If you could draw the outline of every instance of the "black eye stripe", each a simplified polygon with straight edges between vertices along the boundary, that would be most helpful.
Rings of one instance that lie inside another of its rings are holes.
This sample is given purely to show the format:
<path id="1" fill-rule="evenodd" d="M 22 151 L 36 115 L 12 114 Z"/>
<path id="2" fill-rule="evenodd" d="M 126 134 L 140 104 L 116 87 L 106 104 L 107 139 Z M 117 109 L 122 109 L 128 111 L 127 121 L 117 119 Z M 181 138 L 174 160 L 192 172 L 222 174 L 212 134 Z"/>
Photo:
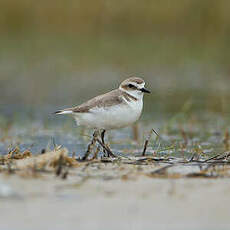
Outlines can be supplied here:
<path id="1" fill-rule="evenodd" d="M 128 87 L 131 88 L 138 88 L 132 84 L 128 84 Z"/>

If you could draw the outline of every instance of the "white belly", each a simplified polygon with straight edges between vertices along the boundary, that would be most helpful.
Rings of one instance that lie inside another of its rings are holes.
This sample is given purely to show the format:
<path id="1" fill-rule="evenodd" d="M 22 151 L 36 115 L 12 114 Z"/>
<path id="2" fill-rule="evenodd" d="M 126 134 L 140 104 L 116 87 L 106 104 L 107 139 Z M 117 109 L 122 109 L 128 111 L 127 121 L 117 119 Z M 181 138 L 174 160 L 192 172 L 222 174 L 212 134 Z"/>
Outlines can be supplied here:
<path id="1" fill-rule="evenodd" d="M 143 106 L 143 101 L 141 100 L 137 100 L 139 101 L 131 102 L 128 104 L 112 106 L 105 109 L 103 108 L 96 108 L 87 113 L 76 113 L 74 116 L 78 125 L 81 125 L 86 126 L 91 128 L 106 129 L 106 130 L 111 129 L 121 128 L 132 124 L 138 120 L 141 114 Z"/>

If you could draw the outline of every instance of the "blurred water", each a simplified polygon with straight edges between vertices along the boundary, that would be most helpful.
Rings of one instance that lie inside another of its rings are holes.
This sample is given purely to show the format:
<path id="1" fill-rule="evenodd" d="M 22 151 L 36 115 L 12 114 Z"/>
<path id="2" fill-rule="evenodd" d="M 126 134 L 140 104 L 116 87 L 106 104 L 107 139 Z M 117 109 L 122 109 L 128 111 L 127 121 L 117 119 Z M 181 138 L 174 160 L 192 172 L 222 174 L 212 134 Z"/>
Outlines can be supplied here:
<path id="1" fill-rule="evenodd" d="M 227 68 L 223 67 L 216 57 L 202 56 L 202 52 L 196 47 L 195 51 L 190 47 L 182 45 L 179 40 L 169 41 L 165 44 L 163 40 L 151 38 L 130 39 L 126 38 L 115 39 L 114 37 L 83 40 L 63 39 L 54 37 L 46 38 L 31 38 L 27 40 L 23 39 L 10 41 L 6 40 L 1 43 L 2 49 L 0 56 L 0 98 L 0 153 L 4 154 L 18 145 L 22 151 L 29 149 L 34 153 L 39 153 L 43 149 L 52 148 L 54 140 L 56 144 L 68 148 L 70 153 L 74 152 L 78 155 L 83 154 L 93 132 L 85 129 L 85 137 L 82 128 L 77 128 L 72 118 L 64 117 L 55 117 L 51 113 L 59 109 L 79 104 L 92 97 L 118 87 L 121 81 L 133 74 L 144 78 L 148 87 L 153 93 L 144 97 L 144 108 L 141 120 L 139 133 L 140 139 L 138 143 L 134 142 L 132 128 L 117 130 L 108 133 L 109 141 L 114 151 L 137 154 L 141 152 L 144 140 L 151 128 L 155 128 L 164 137 L 160 144 L 153 136 L 149 146 L 148 153 L 152 154 L 156 152 L 159 154 L 190 155 L 194 152 L 202 152 L 210 154 L 225 150 L 223 140 L 230 123 L 230 109 L 229 105 L 230 95 L 229 86 L 230 80 Z M 165 150 L 172 145 L 176 145 L 175 149 Z M 182 149 L 185 141 L 187 147 Z"/>
<path id="2" fill-rule="evenodd" d="M 152 154 L 178 156 L 184 156 L 189 157 L 195 153 L 206 155 L 210 155 L 222 152 L 226 150 L 223 140 L 228 129 L 229 121 L 226 117 L 219 114 L 209 113 L 188 113 L 186 105 L 182 112 L 168 114 L 164 113 L 161 114 L 148 112 L 144 112 L 138 126 L 138 131 L 139 141 L 134 140 L 134 135 L 132 127 L 107 132 L 106 137 L 107 141 L 111 144 L 111 148 L 118 154 L 142 154 L 143 143 L 152 127 L 162 136 L 160 140 L 154 133 L 151 137 L 147 151 L 148 154 Z M 69 154 L 76 153 L 76 156 L 82 156 L 85 152 L 93 131 L 81 127 L 77 127 L 73 119 L 68 116 L 53 116 L 50 111 L 57 110 L 51 106 L 42 107 L 38 110 L 29 109 L 21 107 L 21 111 L 17 106 L 17 113 L 15 113 L 15 108 L 4 107 L 4 113 L 2 113 L 0 121 L 0 154 L 5 154 L 16 147 L 19 147 L 21 151 L 29 150 L 33 153 L 40 153 L 44 149 L 48 150 L 60 145 L 69 149 Z"/>

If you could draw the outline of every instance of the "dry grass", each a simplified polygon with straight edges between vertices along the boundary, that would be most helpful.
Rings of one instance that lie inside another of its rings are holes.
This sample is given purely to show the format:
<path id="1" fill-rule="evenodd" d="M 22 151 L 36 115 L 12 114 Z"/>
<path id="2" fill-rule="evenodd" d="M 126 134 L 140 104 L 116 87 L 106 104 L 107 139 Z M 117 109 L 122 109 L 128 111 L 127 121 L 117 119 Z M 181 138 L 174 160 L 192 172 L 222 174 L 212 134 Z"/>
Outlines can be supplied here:
<path id="1" fill-rule="evenodd" d="M 57 176 L 61 175 L 64 180 L 67 176 L 68 172 L 68 168 L 72 167 L 76 167 L 79 165 L 75 158 L 68 156 L 68 151 L 64 148 L 58 147 L 52 151 L 37 155 L 32 155 L 30 151 L 24 151 L 22 154 L 18 148 L 16 148 L 8 153 L 8 154 L 1 157 L 1 164 L 0 168 L 2 172 L 6 172 L 11 174 L 16 173 L 14 174 L 19 174 L 25 176 L 25 171 L 30 175 L 32 171 L 34 176 L 38 173 L 49 173 L 54 172 Z"/>
<path id="2" fill-rule="evenodd" d="M 42 176 L 52 173 L 65 180 L 69 174 L 70 169 L 75 173 L 80 174 L 84 181 L 85 176 L 93 178 L 98 174 L 100 174 L 100 170 L 106 168 L 107 173 L 102 176 L 106 178 L 108 173 L 112 175 L 108 179 L 117 179 L 126 180 L 138 178 L 140 176 L 146 176 L 152 178 L 169 178 L 173 179 L 186 178 L 230 178 L 230 153 L 226 152 L 216 155 L 205 160 L 192 158 L 187 160 L 183 158 L 169 157 L 159 157 L 151 155 L 127 157 L 128 156 L 117 156 L 96 158 L 95 156 L 89 160 L 83 161 L 76 160 L 75 156 L 69 157 L 67 149 L 58 147 L 53 150 L 43 154 L 33 155 L 28 151 L 22 152 L 17 148 L 9 152 L 8 154 L 1 157 L 0 171 L 3 173 L 19 175 L 25 177 L 32 177 L 36 178 Z M 95 173 L 95 167 L 99 169 Z M 87 170 L 86 175 L 83 174 Z M 177 171 L 179 167 L 181 170 Z"/>

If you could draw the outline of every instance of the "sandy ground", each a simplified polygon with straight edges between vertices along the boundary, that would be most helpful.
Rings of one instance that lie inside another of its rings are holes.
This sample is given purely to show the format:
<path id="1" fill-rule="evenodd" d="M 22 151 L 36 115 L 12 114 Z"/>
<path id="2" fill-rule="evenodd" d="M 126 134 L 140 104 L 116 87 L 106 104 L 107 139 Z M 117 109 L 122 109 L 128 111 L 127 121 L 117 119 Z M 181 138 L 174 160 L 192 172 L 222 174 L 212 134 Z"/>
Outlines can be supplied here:
<path id="1" fill-rule="evenodd" d="M 67 179 L 63 180 L 53 174 L 39 175 L 36 179 L 33 177 L 25 177 L 17 175 L 8 175 L 4 173 L 0 173 L 0 229 L 8 230 L 15 229 L 21 230 L 42 229 L 96 229 L 100 230 L 131 229 L 173 229 L 230 229 L 230 183 L 229 179 L 182 178 L 176 179 L 157 178 L 146 176 L 146 172 L 160 166 L 141 166 L 98 163 L 85 167 L 76 168 L 71 170 Z M 180 172 L 181 166 L 172 170 Z M 189 166 L 183 166 L 185 171 Z M 198 170 L 193 167 L 194 171 Z"/>

